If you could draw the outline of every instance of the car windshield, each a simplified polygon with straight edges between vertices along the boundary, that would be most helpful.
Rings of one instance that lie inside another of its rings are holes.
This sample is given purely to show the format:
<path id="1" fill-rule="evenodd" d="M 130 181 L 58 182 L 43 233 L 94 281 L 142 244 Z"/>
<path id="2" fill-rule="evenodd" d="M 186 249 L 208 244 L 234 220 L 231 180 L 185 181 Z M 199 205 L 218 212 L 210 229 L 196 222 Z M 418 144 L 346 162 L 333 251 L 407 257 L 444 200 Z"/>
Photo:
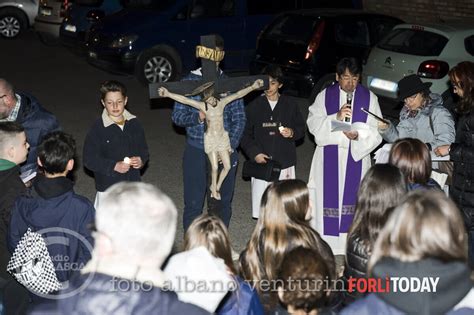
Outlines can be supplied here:
<path id="1" fill-rule="evenodd" d="M 121 0 L 121 3 L 124 8 L 131 8 L 150 9 L 155 10 L 162 11 L 168 8 L 176 2 L 173 0 Z"/>
<path id="2" fill-rule="evenodd" d="M 298 15 L 286 15 L 281 18 L 274 23 L 271 28 L 270 27 L 265 36 L 270 37 L 277 37 L 278 39 L 282 39 L 288 42 L 292 42 L 306 44 L 310 39 L 314 32 L 313 31 L 318 21 L 314 18 Z"/>
<path id="3" fill-rule="evenodd" d="M 435 33 L 423 30 L 413 29 L 394 29 L 376 46 L 382 49 L 400 53 L 421 56 L 438 56 L 444 48 L 448 40 L 446 37 Z"/>

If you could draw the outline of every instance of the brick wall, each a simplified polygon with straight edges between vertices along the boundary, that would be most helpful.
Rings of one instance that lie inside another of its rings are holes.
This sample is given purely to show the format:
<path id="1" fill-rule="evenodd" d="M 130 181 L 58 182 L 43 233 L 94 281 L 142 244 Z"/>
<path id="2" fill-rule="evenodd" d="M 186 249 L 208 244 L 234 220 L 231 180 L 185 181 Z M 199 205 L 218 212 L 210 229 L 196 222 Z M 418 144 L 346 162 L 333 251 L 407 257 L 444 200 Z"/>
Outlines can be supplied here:
<path id="1" fill-rule="evenodd" d="M 408 23 L 419 23 L 448 21 L 454 19 L 470 19 L 474 22 L 474 0 L 363 0 L 364 9 L 373 11 L 398 17 Z"/>

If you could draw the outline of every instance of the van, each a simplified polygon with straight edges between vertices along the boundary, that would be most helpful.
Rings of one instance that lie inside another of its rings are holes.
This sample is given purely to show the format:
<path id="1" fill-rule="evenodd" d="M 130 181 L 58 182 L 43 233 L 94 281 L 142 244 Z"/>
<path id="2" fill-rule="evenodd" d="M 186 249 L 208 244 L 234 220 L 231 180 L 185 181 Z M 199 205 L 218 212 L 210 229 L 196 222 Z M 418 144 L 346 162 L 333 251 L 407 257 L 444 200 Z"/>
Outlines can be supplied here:
<path id="1" fill-rule="evenodd" d="M 90 29 L 94 23 L 96 23 L 107 15 L 120 11 L 123 8 L 121 2 L 117 0 L 75 0 L 68 9 L 59 30 L 60 41 L 63 45 L 79 49 L 83 48 Z"/>
<path id="2" fill-rule="evenodd" d="M 274 14 L 290 9 L 312 7 L 325 1 L 297 0 L 151 0 L 146 1 L 130 1 L 124 4 L 124 9 L 103 19 L 92 28 L 87 44 L 87 57 L 90 63 L 99 67 L 114 71 L 134 73 L 138 80 L 144 84 L 178 80 L 182 73 L 198 66 L 194 53 L 201 35 L 218 34 L 224 38 L 226 54 L 222 67 L 228 70 L 248 70 L 249 61 L 253 58 L 257 35 L 272 18 Z M 342 1 L 351 6 L 353 1 Z"/>
<path id="3" fill-rule="evenodd" d="M 41 0 L 38 9 L 38 13 L 35 19 L 35 23 L 34 28 L 37 33 L 41 38 L 46 39 L 57 39 L 59 36 L 59 28 L 66 14 L 67 10 L 71 4 L 72 0 Z"/>

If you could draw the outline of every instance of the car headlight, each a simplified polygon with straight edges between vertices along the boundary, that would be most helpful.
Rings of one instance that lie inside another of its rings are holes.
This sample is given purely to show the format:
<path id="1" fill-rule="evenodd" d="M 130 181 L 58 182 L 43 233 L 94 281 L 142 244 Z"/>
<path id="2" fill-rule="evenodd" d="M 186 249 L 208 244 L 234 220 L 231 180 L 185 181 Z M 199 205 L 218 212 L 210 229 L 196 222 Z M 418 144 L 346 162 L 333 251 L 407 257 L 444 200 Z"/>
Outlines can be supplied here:
<path id="1" fill-rule="evenodd" d="M 126 47 L 130 45 L 139 38 L 138 37 L 137 35 L 124 35 L 114 40 L 110 43 L 110 47 L 113 48 L 121 48 Z"/>

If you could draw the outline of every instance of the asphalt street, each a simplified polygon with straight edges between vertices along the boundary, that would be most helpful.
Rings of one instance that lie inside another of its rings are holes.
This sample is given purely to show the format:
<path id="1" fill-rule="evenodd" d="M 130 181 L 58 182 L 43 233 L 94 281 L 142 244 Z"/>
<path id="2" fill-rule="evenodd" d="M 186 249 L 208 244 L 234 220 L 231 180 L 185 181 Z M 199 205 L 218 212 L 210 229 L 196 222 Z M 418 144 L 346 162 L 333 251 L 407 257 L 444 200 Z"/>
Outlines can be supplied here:
<path id="1" fill-rule="evenodd" d="M 93 178 L 83 170 L 81 153 L 84 139 L 89 128 L 102 111 L 98 89 L 101 82 L 112 79 L 122 81 L 128 88 L 128 109 L 139 118 L 144 127 L 150 151 L 150 161 L 142 179 L 157 186 L 174 200 L 179 210 L 179 217 L 175 249 L 179 250 L 182 240 L 182 224 L 183 194 L 181 161 L 185 142 L 184 131 L 172 125 L 170 101 L 163 100 L 150 102 L 147 88 L 142 86 L 133 76 L 117 75 L 106 72 L 89 65 L 84 59 L 61 46 L 46 46 L 40 42 L 32 30 L 15 40 L 0 39 L 0 76 L 11 82 L 17 90 L 27 92 L 37 97 L 42 105 L 57 116 L 64 131 L 73 135 L 77 141 L 78 166 L 75 172 L 76 192 L 94 200 L 95 191 Z M 231 241 L 237 252 L 244 248 L 256 223 L 251 217 L 251 205 L 250 182 L 242 179 L 241 166 L 245 158 L 241 153 L 233 203 L 233 212 L 230 228 Z M 296 169 L 297 178 L 307 181 L 315 143 L 307 135 L 297 148 L 298 163 Z M 294 97 L 306 119 L 308 113 L 308 100 Z"/>

